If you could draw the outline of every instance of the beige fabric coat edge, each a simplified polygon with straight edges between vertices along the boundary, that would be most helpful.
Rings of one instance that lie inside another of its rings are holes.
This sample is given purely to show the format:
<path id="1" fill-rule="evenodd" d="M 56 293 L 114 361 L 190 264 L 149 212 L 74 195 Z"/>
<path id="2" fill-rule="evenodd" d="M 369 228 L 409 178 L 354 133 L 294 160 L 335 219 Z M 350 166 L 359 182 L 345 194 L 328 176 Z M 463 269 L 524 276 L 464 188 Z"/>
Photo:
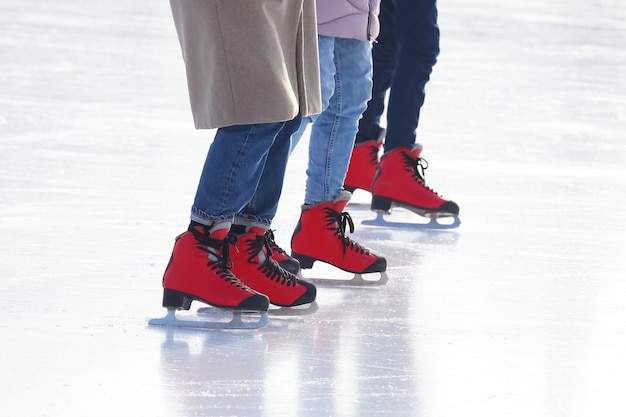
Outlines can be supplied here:
<path id="1" fill-rule="evenodd" d="M 209 129 L 235 125 L 276 122 L 293 119 L 298 113 L 307 116 L 321 112 L 321 100 L 315 0 L 169 0 L 185 63 L 190 102 L 195 125 L 199 129 Z"/>

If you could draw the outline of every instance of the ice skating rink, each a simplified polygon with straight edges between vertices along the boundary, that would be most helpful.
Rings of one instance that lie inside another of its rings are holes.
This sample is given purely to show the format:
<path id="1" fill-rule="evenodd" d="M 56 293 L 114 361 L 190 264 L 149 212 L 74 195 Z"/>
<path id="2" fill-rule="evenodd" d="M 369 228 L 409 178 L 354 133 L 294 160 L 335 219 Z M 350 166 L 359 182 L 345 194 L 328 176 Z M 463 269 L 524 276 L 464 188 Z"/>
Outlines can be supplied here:
<path id="1" fill-rule="evenodd" d="M 271 316 L 269 326 L 255 331 L 166 330 L 147 326 L 148 318 L 161 316 L 161 279 L 175 236 L 186 228 L 192 197 L 213 132 L 193 130 L 181 56 L 167 1 L 5 0 L 0 5 L 0 301 L 0 404 L 2 416 L 37 417 L 309 416 L 514 417 L 623 417 L 626 413 L 626 221 L 626 3 L 616 0 L 442 1 L 439 6 L 443 48 L 428 89 L 418 137 L 430 166 L 425 175 L 430 186 L 461 205 L 461 227 L 449 230 L 393 229 L 361 225 L 361 221 L 373 218 L 367 193 L 356 193 L 348 209 L 358 227 L 352 237 L 387 256 L 389 280 L 386 285 L 361 287 L 318 285 L 318 312 L 295 317 Z M 278 243 L 287 248 L 303 197 L 306 140 L 293 155 L 274 229 Z M 397 209 L 392 219 L 406 222 L 421 219 Z"/>

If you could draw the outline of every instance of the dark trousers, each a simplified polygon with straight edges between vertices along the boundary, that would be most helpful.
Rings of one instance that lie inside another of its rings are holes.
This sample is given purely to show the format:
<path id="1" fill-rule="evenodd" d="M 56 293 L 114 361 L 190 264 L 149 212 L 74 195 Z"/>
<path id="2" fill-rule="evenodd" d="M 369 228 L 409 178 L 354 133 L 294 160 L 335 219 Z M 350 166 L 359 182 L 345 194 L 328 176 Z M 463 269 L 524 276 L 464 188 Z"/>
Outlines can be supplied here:
<path id="1" fill-rule="evenodd" d="M 377 138 L 380 127 L 380 121 L 384 110 L 386 90 L 389 90 L 387 113 L 387 129 L 385 143 L 385 152 L 403 146 L 411 147 L 416 142 L 416 134 L 421 108 L 424 102 L 425 94 L 424 88 L 429 79 L 439 53 L 439 29 L 437 23 L 437 13 L 436 0 L 382 0 L 380 17 L 381 31 L 372 51 L 373 59 L 373 80 L 372 97 L 360 121 L 356 142 L 361 142 Z"/>

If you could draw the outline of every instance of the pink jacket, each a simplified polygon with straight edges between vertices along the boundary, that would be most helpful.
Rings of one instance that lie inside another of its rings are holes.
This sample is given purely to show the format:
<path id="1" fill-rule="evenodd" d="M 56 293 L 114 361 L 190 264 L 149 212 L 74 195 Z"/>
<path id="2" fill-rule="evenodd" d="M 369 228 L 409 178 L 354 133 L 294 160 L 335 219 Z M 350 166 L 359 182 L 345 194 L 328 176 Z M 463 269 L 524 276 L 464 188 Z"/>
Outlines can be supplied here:
<path id="1" fill-rule="evenodd" d="M 380 5 L 380 0 L 316 0 L 317 6 L 318 32 L 320 35 L 336 37 L 356 39 L 366 41 L 374 40 L 379 35 L 379 24 L 378 17 Z"/>

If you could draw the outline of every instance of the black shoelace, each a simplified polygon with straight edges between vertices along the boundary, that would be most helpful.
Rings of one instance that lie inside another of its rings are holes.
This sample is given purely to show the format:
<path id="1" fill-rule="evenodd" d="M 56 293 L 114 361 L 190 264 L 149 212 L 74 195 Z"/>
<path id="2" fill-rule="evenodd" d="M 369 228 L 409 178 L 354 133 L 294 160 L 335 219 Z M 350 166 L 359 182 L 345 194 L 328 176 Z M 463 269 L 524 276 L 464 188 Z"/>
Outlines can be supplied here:
<path id="1" fill-rule="evenodd" d="M 230 234 L 223 240 L 214 239 L 209 237 L 208 232 L 205 227 L 204 233 L 197 230 L 196 227 L 190 227 L 189 230 L 197 241 L 197 248 L 209 254 L 208 258 L 207 265 L 212 270 L 216 272 L 216 275 L 233 285 L 243 288 L 248 288 L 238 278 L 234 276 L 230 270 L 232 267 L 232 262 L 230 256 L 230 244 L 236 242 L 236 236 Z"/>
<path id="2" fill-rule="evenodd" d="M 253 263 L 260 252 L 265 248 L 265 259 L 262 264 L 259 265 L 258 269 L 268 278 L 273 281 L 275 281 L 282 285 L 293 286 L 297 286 L 297 278 L 296 276 L 280 267 L 278 263 L 271 258 L 272 251 L 270 247 L 270 242 L 267 235 L 269 231 L 263 236 L 257 236 L 255 240 L 249 242 L 246 251 L 249 256 L 248 261 L 249 262 Z"/>
<path id="3" fill-rule="evenodd" d="M 412 172 L 414 178 L 418 182 L 425 188 L 434 193 L 438 195 L 433 189 L 426 185 L 425 178 L 425 171 L 429 166 L 427 161 L 423 158 L 419 158 L 415 159 L 408 153 L 404 153 L 405 169 Z"/>
<path id="4" fill-rule="evenodd" d="M 332 230 L 337 238 L 341 239 L 343 248 L 344 256 L 348 249 L 352 251 L 356 251 L 362 254 L 369 254 L 369 250 L 363 247 L 349 238 L 345 233 L 348 225 L 350 233 L 354 233 L 354 223 L 349 213 L 345 212 L 340 213 L 330 208 L 324 209 L 327 222 L 327 229 Z"/>
<path id="5" fill-rule="evenodd" d="M 268 244 L 267 249 L 268 247 L 268 256 L 271 256 L 272 251 L 282 254 L 286 254 L 286 253 L 281 247 L 277 245 L 275 241 L 275 237 L 272 229 L 268 229 L 265 235 Z"/>

